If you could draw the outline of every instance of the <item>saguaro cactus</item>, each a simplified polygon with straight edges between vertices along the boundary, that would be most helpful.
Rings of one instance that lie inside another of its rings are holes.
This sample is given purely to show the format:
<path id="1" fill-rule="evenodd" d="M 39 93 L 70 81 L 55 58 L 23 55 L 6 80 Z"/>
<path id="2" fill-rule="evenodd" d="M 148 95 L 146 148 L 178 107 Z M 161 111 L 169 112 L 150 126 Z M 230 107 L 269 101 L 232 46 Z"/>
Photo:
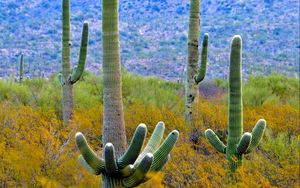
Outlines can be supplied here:
<path id="1" fill-rule="evenodd" d="M 19 82 L 23 82 L 22 81 L 24 77 L 24 58 L 22 53 L 21 56 L 19 64 Z"/>
<path id="2" fill-rule="evenodd" d="M 63 15 L 62 22 L 63 26 L 62 49 L 62 73 L 58 73 L 58 77 L 61 87 L 62 85 L 63 97 L 62 99 L 63 103 L 63 119 L 65 123 L 72 118 L 74 109 L 74 105 L 73 86 L 80 78 L 84 70 L 86 60 L 88 43 L 88 23 L 84 21 L 82 34 L 80 51 L 78 64 L 76 68 L 71 71 L 70 66 L 70 48 L 71 44 L 70 37 L 70 0 L 62 0 L 62 9 Z"/>
<path id="3" fill-rule="evenodd" d="M 229 87 L 229 125 L 228 130 L 227 147 L 211 129 L 205 130 L 205 136 L 214 147 L 220 152 L 226 154 L 226 156 L 230 170 L 233 172 L 242 164 L 243 155 L 249 153 L 258 146 L 259 143 L 262 138 L 266 125 L 266 121 L 262 119 L 259 120 L 253 129 L 251 134 L 247 132 L 243 134 L 243 119 L 242 90 L 242 77 L 241 73 L 242 51 L 242 40 L 240 36 L 234 36 L 231 45 L 230 64 Z"/>
<path id="4" fill-rule="evenodd" d="M 201 63 L 198 73 L 197 74 L 199 55 L 198 47 L 199 45 L 200 21 L 200 0 L 191 0 L 190 9 L 189 23 L 188 42 L 188 54 L 187 71 L 186 94 L 186 118 L 187 122 L 191 122 L 192 110 L 192 105 L 196 97 L 197 93 L 197 86 L 204 78 L 206 73 L 206 69 L 208 57 L 208 34 L 205 34 L 202 46 Z"/>
<path id="5" fill-rule="evenodd" d="M 115 149 L 113 143 L 106 143 L 103 152 L 103 159 L 97 156 L 97 154 L 91 149 L 82 133 L 76 133 L 76 142 L 81 154 L 79 158 L 80 163 L 90 172 L 96 175 L 102 174 L 103 187 L 135 187 L 151 178 L 159 171 L 160 171 L 167 162 L 170 157 L 170 152 L 177 140 L 179 134 L 176 130 L 171 132 L 161 145 L 160 145 L 163 135 L 165 127 L 163 122 L 159 122 L 143 151 L 140 153 L 145 139 L 147 130 L 146 125 L 140 124 L 137 128 L 134 134 L 127 151 L 120 157 L 116 157 Z"/>
<path id="6" fill-rule="evenodd" d="M 169 158 L 169 154 L 175 143 L 178 138 L 178 131 L 172 131 L 162 144 L 160 145 L 165 127 L 163 123 L 159 122 L 154 131 L 148 143 L 142 152 L 140 153 L 146 135 L 147 129 L 144 124 L 140 124 L 137 128 L 130 144 L 126 152 L 127 139 L 126 139 L 124 118 L 122 98 L 122 92 L 121 71 L 119 45 L 118 14 L 118 0 L 103 0 L 102 22 L 103 60 L 103 93 L 104 113 L 102 133 L 103 133 L 102 139 L 104 147 L 102 154 L 102 158 L 98 157 L 94 151 L 89 147 L 84 137 L 81 133 L 76 133 L 76 142 L 81 154 L 79 160 L 87 170 L 94 174 L 98 175 L 102 174 L 102 188 L 127 187 L 134 187 L 146 181 L 153 176 L 156 172 L 160 171 Z"/>

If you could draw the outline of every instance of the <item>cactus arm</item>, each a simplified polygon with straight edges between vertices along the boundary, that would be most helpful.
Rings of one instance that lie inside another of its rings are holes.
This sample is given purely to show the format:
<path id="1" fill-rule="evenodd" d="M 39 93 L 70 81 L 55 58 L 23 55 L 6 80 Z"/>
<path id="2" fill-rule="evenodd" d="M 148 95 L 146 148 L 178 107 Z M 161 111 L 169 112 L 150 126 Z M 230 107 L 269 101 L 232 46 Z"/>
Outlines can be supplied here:
<path id="1" fill-rule="evenodd" d="M 204 78 L 206 73 L 208 58 L 208 35 L 209 34 L 205 33 L 202 45 L 201 60 L 201 64 L 197 75 L 194 77 L 196 84 L 199 84 Z"/>
<path id="2" fill-rule="evenodd" d="M 153 161 L 153 154 L 149 153 L 147 154 L 146 154 L 137 167 L 135 171 L 132 175 L 127 178 L 123 179 L 122 184 L 123 182 L 124 187 L 134 187 L 138 185 L 143 182 L 143 181 L 146 176 L 146 175 L 150 168 Z"/>
<path id="3" fill-rule="evenodd" d="M 249 147 L 250 143 L 251 143 L 252 135 L 250 133 L 246 132 L 247 133 L 244 133 L 237 147 L 237 154 L 240 155 L 244 154 Z"/>
<path id="4" fill-rule="evenodd" d="M 143 151 L 139 156 L 135 162 L 134 165 L 137 166 L 138 164 L 144 157 L 147 153 L 154 153 L 155 151 L 159 146 L 163 137 L 164 132 L 165 128 L 165 126 L 163 122 L 159 122 L 156 126 L 146 146 Z"/>
<path id="5" fill-rule="evenodd" d="M 154 155 L 154 159 L 150 169 L 150 171 L 155 173 L 162 165 L 164 160 L 165 159 L 167 158 L 170 152 L 174 146 L 178 138 L 179 134 L 179 132 L 175 130 L 173 131 L 172 131 L 164 141 L 160 147 L 155 151 Z"/>
<path id="6" fill-rule="evenodd" d="M 61 86 L 65 85 L 65 81 L 63 76 L 60 72 L 58 75 L 58 77 L 57 75 L 60 85 Z"/>
<path id="7" fill-rule="evenodd" d="M 156 168 L 152 168 L 151 171 L 154 172 L 152 171 L 157 172 L 161 170 L 162 170 L 162 169 L 169 160 L 170 158 L 170 154 L 168 154 L 166 158 L 162 160 L 159 161 L 161 162 L 156 165 L 157 167 Z"/>
<path id="8" fill-rule="evenodd" d="M 24 59 L 23 54 L 21 54 L 20 63 L 19 67 L 20 66 L 19 80 L 21 83 L 24 77 Z"/>
<path id="9" fill-rule="evenodd" d="M 127 150 L 117 161 L 119 168 L 123 168 L 128 165 L 131 164 L 133 164 L 138 157 L 143 145 L 147 131 L 147 128 L 145 124 L 140 124 L 136 129 L 136 130 L 131 141 L 129 146 Z"/>
<path id="10" fill-rule="evenodd" d="M 85 160 L 81 154 L 78 158 L 78 160 L 86 170 L 90 172 L 90 173 L 96 175 L 100 175 L 98 174 L 97 174 L 95 170 L 89 166 L 89 165 Z"/>
<path id="11" fill-rule="evenodd" d="M 120 175 L 123 177 L 127 177 L 134 173 L 135 169 L 134 170 L 134 165 L 127 165 L 129 166 L 124 167 L 126 168 L 120 169 Z"/>
<path id="12" fill-rule="evenodd" d="M 205 136 L 213 147 L 218 151 L 222 153 L 225 153 L 226 147 L 224 144 L 214 132 L 213 130 L 209 129 L 208 128 L 205 132 Z"/>
<path id="13" fill-rule="evenodd" d="M 86 22 L 84 22 L 83 27 L 81 43 L 79 58 L 78 65 L 76 69 L 72 73 L 70 80 L 72 84 L 76 83 L 80 78 L 84 71 L 86 60 L 88 44 L 88 32 L 89 28 L 88 27 L 88 23 Z"/>
<path id="14" fill-rule="evenodd" d="M 99 158 L 93 150 L 88 145 L 86 140 L 82 133 L 81 134 L 80 132 L 75 135 L 76 143 L 83 157 L 86 162 L 96 173 L 97 174 L 99 174 L 105 170 L 105 163 L 103 159 Z"/>
<path id="15" fill-rule="evenodd" d="M 266 126 L 266 121 L 264 119 L 260 119 L 256 124 L 252 131 L 252 139 L 249 147 L 246 152 L 246 153 L 250 153 L 252 151 L 257 147 L 263 136 Z"/>
<path id="16" fill-rule="evenodd" d="M 104 152 L 105 166 L 106 173 L 109 175 L 114 175 L 116 174 L 118 169 L 116 161 L 115 152 L 113 144 L 109 143 L 107 143 L 104 148 Z"/>

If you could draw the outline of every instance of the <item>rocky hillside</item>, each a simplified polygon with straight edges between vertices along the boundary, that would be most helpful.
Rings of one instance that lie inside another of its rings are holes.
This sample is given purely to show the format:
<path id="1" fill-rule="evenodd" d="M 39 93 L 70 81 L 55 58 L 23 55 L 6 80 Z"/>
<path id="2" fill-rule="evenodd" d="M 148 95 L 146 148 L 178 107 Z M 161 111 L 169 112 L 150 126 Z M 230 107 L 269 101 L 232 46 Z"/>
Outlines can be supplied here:
<path id="1" fill-rule="evenodd" d="M 293 0 L 202 0 L 201 25 L 201 38 L 206 31 L 210 34 L 210 47 L 208 77 L 226 77 L 228 66 L 229 46 L 231 37 L 236 34 L 242 35 L 244 44 L 244 75 L 255 74 L 268 74 L 272 72 L 281 72 L 286 74 L 293 75 L 298 72 L 299 60 L 299 0 Z M 156 0 L 140 1 L 120 0 L 120 27 L 122 63 L 129 71 L 144 75 L 152 75 L 159 76 L 165 79 L 176 80 L 180 78 L 186 61 L 189 0 Z M 9 76 L 18 72 L 18 60 L 20 53 L 25 53 L 25 72 L 27 77 L 38 76 L 47 76 L 60 70 L 61 48 L 61 0 L 6 0 L 0 2 L 0 77 Z M 76 63 L 78 56 L 82 23 L 85 19 L 91 24 L 88 61 L 88 71 L 99 72 L 101 68 L 101 0 L 71 0 L 72 46 L 72 63 Z"/>

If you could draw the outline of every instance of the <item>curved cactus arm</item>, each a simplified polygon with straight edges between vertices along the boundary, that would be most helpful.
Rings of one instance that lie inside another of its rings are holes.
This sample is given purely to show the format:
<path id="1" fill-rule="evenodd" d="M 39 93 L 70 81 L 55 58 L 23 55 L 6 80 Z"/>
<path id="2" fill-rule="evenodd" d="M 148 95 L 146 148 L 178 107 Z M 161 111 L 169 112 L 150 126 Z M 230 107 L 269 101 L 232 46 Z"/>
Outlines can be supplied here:
<path id="1" fill-rule="evenodd" d="M 158 122 L 158 123 L 155 128 L 146 146 L 143 151 L 139 156 L 136 161 L 135 160 L 134 166 L 137 166 L 144 157 L 146 154 L 150 153 L 154 153 L 155 151 L 159 146 L 163 137 L 164 132 L 165 128 L 165 126 L 163 122 Z"/>
<path id="2" fill-rule="evenodd" d="M 179 134 L 180 133 L 176 130 L 173 130 L 164 141 L 160 147 L 155 151 L 154 155 L 154 159 L 150 169 L 150 172 L 157 172 L 157 169 L 161 169 L 160 168 L 164 162 L 164 161 L 168 156 L 175 144 L 178 138 Z"/>
<path id="3" fill-rule="evenodd" d="M 77 146 L 79 149 L 84 159 L 89 166 L 94 170 L 96 174 L 101 174 L 105 169 L 105 163 L 103 159 L 99 158 L 96 154 L 89 146 L 85 138 L 82 133 L 78 132 L 80 133 L 76 133 L 75 137 Z"/>
<path id="4" fill-rule="evenodd" d="M 130 176 L 129 177 L 122 180 L 123 186 L 128 188 L 137 186 L 138 185 L 143 182 L 144 179 L 146 175 L 150 168 L 153 161 L 153 154 L 151 153 L 147 153 L 143 159 L 141 161 L 137 167 L 134 173 Z"/>
<path id="5" fill-rule="evenodd" d="M 204 78 L 206 73 L 208 58 L 208 33 L 205 33 L 202 45 L 201 60 L 201 64 L 197 75 L 194 77 L 196 84 L 199 84 Z"/>
<path id="6" fill-rule="evenodd" d="M 120 169 L 120 175 L 123 177 L 127 177 L 134 173 L 135 170 L 134 165 L 127 165 L 129 166 L 124 167 L 126 168 Z"/>
<path id="7" fill-rule="evenodd" d="M 62 86 L 65 85 L 65 80 L 62 74 L 63 73 L 59 73 L 57 76 L 61 87 Z"/>
<path id="8" fill-rule="evenodd" d="M 211 144 L 212 146 L 216 148 L 216 150 L 222 153 L 225 153 L 226 151 L 226 146 L 224 144 L 218 137 L 214 132 L 213 130 L 209 129 L 208 128 L 205 132 L 205 136 Z"/>
<path id="9" fill-rule="evenodd" d="M 138 157 L 141 150 L 146 136 L 147 130 L 147 128 L 145 124 L 140 124 L 136 129 L 136 130 L 131 141 L 129 146 L 126 152 L 118 159 L 117 163 L 119 168 L 121 168 L 121 169 L 130 164 L 133 164 Z"/>
<path id="10" fill-rule="evenodd" d="M 250 145 L 246 152 L 245 152 L 246 154 L 251 152 L 252 151 L 257 147 L 263 136 L 264 132 L 266 128 L 266 121 L 264 119 L 260 119 L 256 124 L 254 128 L 252 130 L 252 137 Z"/>
<path id="11" fill-rule="evenodd" d="M 115 175 L 117 173 L 118 169 L 116 161 L 115 152 L 114 147 L 112 143 L 107 143 L 104 148 L 104 153 L 105 167 L 106 173 L 110 175 Z"/>
<path id="12" fill-rule="evenodd" d="M 98 174 L 97 174 L 95 170 L 89 166 L 89 165 L 85 160 L 81 154 L 78 158 L 78 160 L 86 170 L 95 175 L 100 175 Z"/>
<path id="13" fill-rule="evenodd" d="M 170 158 L 170 154 L 168 154 L 168 155 L 165 159 L 161 160 L 161 162 L 157 164 L 157 166 L 154 170 L 154 168 L 150 170 L 153 171 L 158 172 L 162 170 L 163 166 L 164 167 L 171 157 Z"/>
<path id="14" fill-rule="evenodd" d="M 84 71 L 86 60 L 88 44 L 88 23 L 86 22 L 84 22 L 83 27 L 81 43 L 79 58 L 78 64 L 76 69 L 72 73 L 70 80 L 71 83 L 73 84 L 77 82 L 80 78 Z"/>
<path id="15" fill-rule="evenodd" d="M 245 133 L 244 133 L 240 140 L 240 141 L 237 147 L 237 154 L 239 155 L 244 154 L 249 147 L 249 146 L 251 142 L 252 137 L 251 133 L 247 132 Z"/>

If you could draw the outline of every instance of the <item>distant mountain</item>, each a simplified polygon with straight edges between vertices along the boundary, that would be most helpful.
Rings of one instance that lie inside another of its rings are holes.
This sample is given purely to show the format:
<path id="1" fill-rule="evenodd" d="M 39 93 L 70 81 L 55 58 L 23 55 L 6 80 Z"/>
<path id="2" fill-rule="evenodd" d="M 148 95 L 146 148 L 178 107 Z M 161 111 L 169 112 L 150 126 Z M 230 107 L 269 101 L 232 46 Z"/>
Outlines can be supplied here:
<path id="1" fill-rule="evenodd" d="M 202 0 L 201 21 L 201 40 L 205 32 L 210 33 L 208 78 L 225 77 L 228 71 L 228 64 L 230 40 L 233 35 L 240 34 L 243 38 L 244 75 L 255 74 L 268 74 L 275 71 L 291 75 L 298 72 L 300 47 L 299 36 L 299 0 Z M 122 63 L 129 71 L 144 75 L 152 75 L 159 76 L 165 79 L 174 80 L 179 79 L 186 63 L 187 49 L 187 40 L 189 1 L 183 0 L 120 0 L 120 32 Z M 20 53 L 25 53 L 25 74 L 30 77 L 39 75 L 47 76 L 60 70 L 61 48 L 61 0 L 0 0 L 0 77 L 7 76 L 17 72 L 18 60 Z M 81 29 L 84 19 L 90 23 L 90 36 L 87 69 L 97 73 L 101 68 L 101 0 L 71 0 L 72 63 L 77 63 L 80 41 Z"/>

